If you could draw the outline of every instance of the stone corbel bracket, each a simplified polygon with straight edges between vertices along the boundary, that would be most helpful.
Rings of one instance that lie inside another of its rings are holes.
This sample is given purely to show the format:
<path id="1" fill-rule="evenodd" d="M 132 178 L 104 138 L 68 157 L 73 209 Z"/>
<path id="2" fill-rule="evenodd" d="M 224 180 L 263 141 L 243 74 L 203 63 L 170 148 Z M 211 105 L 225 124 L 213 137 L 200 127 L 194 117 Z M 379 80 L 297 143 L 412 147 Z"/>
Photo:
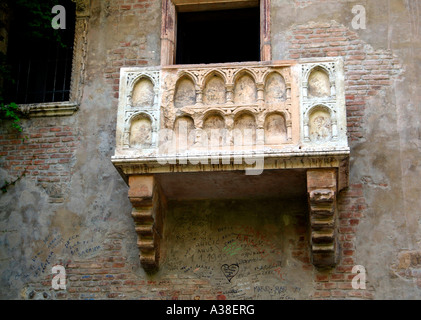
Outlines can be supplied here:
<path id="1" fill-rule="evenodd" d="M 133 206 L 132 215 L 135 224 L 135 228 L 138 238 L 137 245 L 140 252 L 140 261 L 143 268 L 147 271 L 154 271 L 159 268 L 160 256 L 160 245 L 163 234 L 163 224 L 167 201 L 156 179 L 152 176 L 144 176 L 137 175 L 129 177 L 129 198 Z"/>
<path id="2" fill-rule="evenodd" d="M 336 169 L 311 169 L 307 171 L 307 191 L 309 206 L 310 223 L 311 233 L 311 249 L 312 263 L 317 267 L 322 268 L 334 266 L 338 260 L 337 248 L 336 225 L 337 216 L 336 211 L 337 181 L 337 173 Z"/>

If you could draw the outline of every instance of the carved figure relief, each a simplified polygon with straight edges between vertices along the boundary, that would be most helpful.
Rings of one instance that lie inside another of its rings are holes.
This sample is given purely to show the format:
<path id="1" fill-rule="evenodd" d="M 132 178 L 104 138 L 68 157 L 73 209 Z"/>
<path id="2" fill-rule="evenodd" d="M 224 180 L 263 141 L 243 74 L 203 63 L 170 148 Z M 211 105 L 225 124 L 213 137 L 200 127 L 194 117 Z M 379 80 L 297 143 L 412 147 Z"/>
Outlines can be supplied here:
<path id="1" fill-rule="evenodd" d="M 237 104 L 252 104 L 256 102 L 257 96 L 257 92 L 256 85 L 253 79 L 250 75 L 246 74 L 244 74 L 236 81 L 234 91 L 234 103 Z"/>
<path id="2" fill-rule="evenodd" d="M 241 146 L 254 145 L 256 141 L 256 123 L 255 119 L 252 115 L 247 113 L 243 113 L 237 117 L 234 123 L 234 146 Z"/>
<path id="3" fill-rule="evenodd" d="M 194 123 L 192 118 L 187 116 L 183 116 L 176 119 L 174 127 L 175 136 L 176 140 L 176 150 L 182 151 L 189 148 L 194 144 L 195 140 L 195 128 Z"/>
<path id="4" fill-rule="evenodd" d="M 264 126 L 265 132 L 265 144 L 272 145 L 281 144 L 287 142 L 287 135 L 286 122 L 284 116 L 280 114 L 271 114 L 266 117 Z"/>
<path id="5" fill-rule="evenodd" d="M 285 82 L 283 78 L 279 73 L 273 72 L 268 76 L 265 87 L 265 95 L 266 95 L 265 99 L 266 103 L 274 103 L 285 100 L 286 98 L 286 86 Z"/>
<path id="6" fill-rule="evenodd" d="M 135 85 L 133 90 L 132 99 L 132 105 L 135 107 L 143 107 L 152 106 L 154 103 L 154 88 L 153 84 L 150 80 L 146 78 L 141 78 Z"/>
<path id="7" fill-rule="evenodd" d="M 331 87 L 329 78 L 328 74 L 324 71 L 316 68 L 316 69 L 312 71 L 309 77 L 308 82 L 308 96 L 311 98 L 329 97 L 331 93 Z"/>
<path id="8" fill-rule="evenodd" d="M 272 144 L 289 143 L 293 135 L 290 106 L 291 95 L 287 95 L 290 89 L 291 71 L 288 67 L 264 66 L 193 67 L 171 68 L 159 71 L 150 69 L 135 71 L 131 69 L 127 74 L 127 87 L 131 89 L 127 95 L 123 139 L 125 148 L 143 146 L 158 147 L 161 151 L 161 139 L 160 128 L 173 129 L 173 136 L 165 138 L 166 142 L 173 141 L 173 150 L 210 145 L 227 146 L 233 144 L 247 146 L 256 143 L 258 138 Z M 133 115 L 142 112 L 147 119 L 131 121 Z M 257 128 L 268 129 L 266 136 L 257 137 Z M 240 133 L 241 142 L 234 141 L 234 130 Z M 187 141 L 184 145 L 176 145 L 180 140 Z M 267 114 L 273 115 L 266 119 Z"/>
<path id="9" fill-rule="evenodd" d="M 218 147 L 224 145 L 226 141 L 226 137 L 225 122 L 222 116 L 214 114 L 207 117 L 203 124 L 203 130 L 206 134 L 205 136 L 208 140 L 208 146 L 213 147 Z M 202 135 L 202 139 L 204 138 Z"/>
<path id="10" fill-rule="evenodd" d="M 331 119 L 330 115 L 328 111 L 323 109 L 317 108 L 311 114 L 309 119 L 310 135 L 310 140 L 314 142 L 322 142 L 331 140 L 332 136 L 332 128 Z"/>
<path id="11" fill-rule="evenodd" d="M 150 120 L 145 116 L 140 116 L 132 121 L 130 132 L 130 147 L 134 148 L 138 147 L 143 148 L 149 148 L 152 142 L 152 125 Z"/>
<path id="12" fill-rule="evenodd" d="M 174 100 L 174 103 L 175 107 L 179 108 L 190 105 L 194 105 L 196 102 L 196 92 L 194 84 L 192 80 L 186 77 L 183 77 L 177 82 Z"/>
<path id="13" fill-rule="evenodd" d="M 208 105 L 215 104 L 223 104 L 226 102 L 225 91 L 225 86 L 224 82 L 219 76 L 215 75 L 209 79 L 204 89 L 204 93 L 203 102 Z"/>

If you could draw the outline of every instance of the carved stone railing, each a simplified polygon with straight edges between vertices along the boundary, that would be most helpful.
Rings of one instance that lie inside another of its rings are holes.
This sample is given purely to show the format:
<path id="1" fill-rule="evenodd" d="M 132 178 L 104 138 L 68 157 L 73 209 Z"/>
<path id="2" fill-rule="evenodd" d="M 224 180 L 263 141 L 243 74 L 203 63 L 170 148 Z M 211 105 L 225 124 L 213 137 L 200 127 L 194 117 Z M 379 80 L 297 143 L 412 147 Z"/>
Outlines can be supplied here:
<path id="1" fill-rule="evenodd" d="M 223 171 L 245 170 L 247 174 L 259 174 L 266 169 L 309 169 L 307 181 L 312 227 L 313 263 L 318 266 L 332 265 L 336 262 L 335 211 L 336 194 L 348 185 L 348 166 L 349 150 L 346 132 L 346 115 L 342 59 L 320 59 L 314 60 L 204 65 L 193 65 L 137 68 L 122 68 L 121 73 L 115 156 L 111 160 L 129 184 L 133 200 L 135 221 L 139 221 L 139 199 L 131 190 L 148 190 L 149 225 L 154 225 L 152 200 L 154 189 L 160 190 L 160 198 L 164 197 L 162 190 L 155 186 L 154 174 L 176 172 Z M 159 245 L 155 232 L 149 231 L 154 236 L 147 241 L 152 253 Z M 149 256 L 148 265 L 158 266 L 158 261 L 152 262 L 150 257 L 156 255 L 144 253 Z M 130 186 L 129 177 L 136 177 L 136 183 Z M 145 243 L 140 243 L 141 253 L 145 251 Z M 140 182 L 143 176 L 146 182 Z M 138 232 L 140 240 L 142 233 Z"/>

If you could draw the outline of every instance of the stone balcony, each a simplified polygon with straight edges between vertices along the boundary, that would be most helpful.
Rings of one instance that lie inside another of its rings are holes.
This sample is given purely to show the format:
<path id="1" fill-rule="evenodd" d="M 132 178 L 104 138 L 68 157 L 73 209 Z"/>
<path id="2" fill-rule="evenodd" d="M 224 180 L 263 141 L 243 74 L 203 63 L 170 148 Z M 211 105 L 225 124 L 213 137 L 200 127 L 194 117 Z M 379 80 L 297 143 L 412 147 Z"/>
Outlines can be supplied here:
<path id="1" fill-rule="evenodd" d="M 313 60 L 199 65 L 182 65 L 121 69 L 120 91 L 117 121 L 116 150 L 112 162 L 130 186 L 129 196 L 134 206 L 133 214 L 139 238 L 142 265 L 155 267 L 159 266 L 159 239 L 161 235 L 166 199 L 190 199 L 272 195 L 278 196 L 281 181 L 290 181 L 289 188 L 284 188 L 283 196 L 292 196 L 288 192 L 307 193 L 310 206 L 313 263 L 317 266 L 330 266 L 336 262 L 335 215 L 336 194 L 348 185 L 349 150 L 346 132 L 347 127 L 342 59 L 319 59 Z M 249 183 L 262 186 L 258 188 L 243 187 Z M 246 177 L 255 175 L 253 182 Z"/>

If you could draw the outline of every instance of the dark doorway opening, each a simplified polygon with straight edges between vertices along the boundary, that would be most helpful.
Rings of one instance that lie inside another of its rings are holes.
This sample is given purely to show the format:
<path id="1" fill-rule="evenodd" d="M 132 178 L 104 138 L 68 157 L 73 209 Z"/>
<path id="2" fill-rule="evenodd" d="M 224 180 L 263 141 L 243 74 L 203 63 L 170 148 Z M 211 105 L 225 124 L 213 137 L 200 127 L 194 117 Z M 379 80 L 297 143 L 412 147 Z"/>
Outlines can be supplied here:
<path id="1" fill-rule="evenodd" d="M 177 41 L 176 64 L 226 63 L 231 62 L 260 61 L 260 11 L 258 6 L 254 8 L 236 9 L 214 11 L 188 12 L 178 13 L 177 24 Z"/>

